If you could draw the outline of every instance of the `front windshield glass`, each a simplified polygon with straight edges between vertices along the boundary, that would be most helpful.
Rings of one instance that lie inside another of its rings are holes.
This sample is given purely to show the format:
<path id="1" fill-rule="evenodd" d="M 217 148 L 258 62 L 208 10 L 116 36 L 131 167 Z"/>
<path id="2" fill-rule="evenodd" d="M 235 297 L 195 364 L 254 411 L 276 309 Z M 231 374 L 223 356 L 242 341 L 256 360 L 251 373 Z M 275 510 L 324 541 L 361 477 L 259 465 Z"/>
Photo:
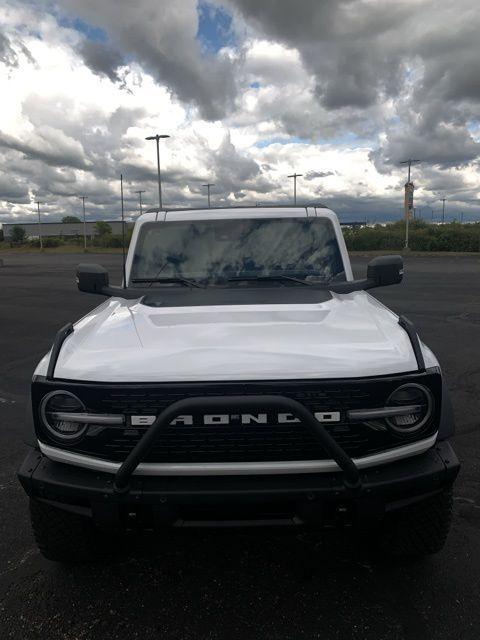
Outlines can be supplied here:
<path id="1" fill-rule="evenodd" d="M 159 222 L 147 223 L 142 227 L 135 249 L 130 280 L 181 278 L 208 283 L 226 281 L 232 278 L 244 277 L 248 278 L 282 276 L 324 281 L 342 277 L 344 268 L 334 228 L 330 220 L 323 218 L 298 218 L 262 218 Z"/>

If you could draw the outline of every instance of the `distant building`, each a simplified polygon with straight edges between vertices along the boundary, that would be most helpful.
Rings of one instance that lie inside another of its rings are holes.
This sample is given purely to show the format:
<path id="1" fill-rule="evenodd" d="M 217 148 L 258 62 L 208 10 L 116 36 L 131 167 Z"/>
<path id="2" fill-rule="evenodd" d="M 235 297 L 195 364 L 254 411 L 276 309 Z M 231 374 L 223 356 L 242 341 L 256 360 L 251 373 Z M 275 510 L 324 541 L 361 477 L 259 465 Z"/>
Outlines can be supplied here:
<path id="1" fill-rule="evenodd" d="M 367 225 L 366 221 L 340 221 L 340 225 L 344 227 L 353 228 L 358 228 L 367 226 Z"/>
<path id="2" fill-rule="evenodd" d="M 83 222 L 72 223 L 52 222 L 41 222 L 41 229 L 42 237 L 68 238 L 77 237 L 83 237 L 84 231 Z M 3 223 L 3 231 L 5 239 L 8 240 L 11 236 L 13 227 L 22 227 L 25 231 L 28 238 L 39 238 L 39 227 L 38 222 L 30 222 L 28 223 Z M 120 235 L 122 232 L 122 222 L 117 220 L 115 221 L 105 221 L 111 228 L 112 235 Z M 98 235 L 96 226 L 96 222 L 86 221 L 86 235 L 91 238 Z M 126 229 L 133 227 L 134 222 L 125 222 Z"/>

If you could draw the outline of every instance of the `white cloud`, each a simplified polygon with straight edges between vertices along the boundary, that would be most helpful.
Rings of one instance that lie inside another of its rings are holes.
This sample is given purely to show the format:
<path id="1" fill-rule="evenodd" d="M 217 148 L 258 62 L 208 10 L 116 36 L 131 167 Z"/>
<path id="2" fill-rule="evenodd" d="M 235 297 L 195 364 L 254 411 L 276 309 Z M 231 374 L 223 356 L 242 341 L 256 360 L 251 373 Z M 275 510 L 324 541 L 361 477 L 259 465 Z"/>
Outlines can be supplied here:
<path id="1" fill-rule="evenodd" d="M 262 85 L 279 85 L 283 87 L 287 84 L 298 85 L 302 83 L 308 84 L 309 78 L 303 66 L 298 50 L 267 40 L 250 40 L 246 45 L 244 72 L 251 83 L 258 82 Z"/>

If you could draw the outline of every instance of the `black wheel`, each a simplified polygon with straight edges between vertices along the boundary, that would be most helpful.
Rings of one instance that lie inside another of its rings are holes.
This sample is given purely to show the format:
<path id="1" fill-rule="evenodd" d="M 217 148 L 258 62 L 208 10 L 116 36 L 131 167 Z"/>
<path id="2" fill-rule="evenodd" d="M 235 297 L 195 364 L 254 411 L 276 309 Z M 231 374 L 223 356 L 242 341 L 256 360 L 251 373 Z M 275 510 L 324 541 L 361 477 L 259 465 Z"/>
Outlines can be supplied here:
<path id="1" fill-rule="evenodd" d="M 37 545 L 43 556 L 49 560 L 64 563 L 85 563 L 98 558 L 100 554 L 99 540 L 93 525 L 88 519 L 52 506 L 34 499 L 30 499 L 30 514 L 32 528 Z"/>
<path id="2" fill-rule="evenodd" d="M 381 534 L 381 544 L 383 551 L 391 555 L 417 557 L 438 553 L 444 546 L 451 525 L 453 500 L 452 489 L 450 488 L 427 499 L 400 510 L 387 515 Z"/>

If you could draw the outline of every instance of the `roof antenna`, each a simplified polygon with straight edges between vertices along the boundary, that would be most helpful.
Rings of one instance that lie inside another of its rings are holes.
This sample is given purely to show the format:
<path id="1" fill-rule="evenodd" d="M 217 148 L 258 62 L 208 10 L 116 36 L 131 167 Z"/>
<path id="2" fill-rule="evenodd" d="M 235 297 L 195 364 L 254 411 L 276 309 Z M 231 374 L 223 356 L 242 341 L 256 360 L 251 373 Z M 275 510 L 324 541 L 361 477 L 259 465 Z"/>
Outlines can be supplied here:
<path id="1" fill-rule="evenodd" d="M 123 288 L 127 289 L 126 280 L 126 259 L 125 236 L 125 231 L 124 212 L 124 208 L 123 185 L 123 176 L 124 175 L 120 174 L 121 199 L 121 206 L 122 228 L 122 242 L 123 264 Z"/>

